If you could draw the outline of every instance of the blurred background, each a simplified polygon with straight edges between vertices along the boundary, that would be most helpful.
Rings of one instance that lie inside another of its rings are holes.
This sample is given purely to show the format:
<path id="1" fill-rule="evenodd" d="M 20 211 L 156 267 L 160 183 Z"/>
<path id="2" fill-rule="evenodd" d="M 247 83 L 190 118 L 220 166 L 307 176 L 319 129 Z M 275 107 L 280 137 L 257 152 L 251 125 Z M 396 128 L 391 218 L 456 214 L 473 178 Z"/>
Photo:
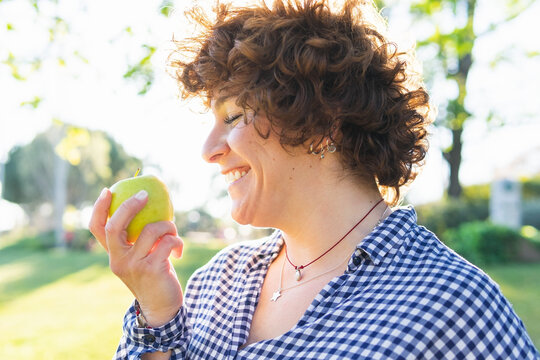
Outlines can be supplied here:
<path id="1" fill-rule="evenodd" d="M 173 39 L 185 36 L 194 29 L 183 17 L 184 10 L 196 4 L 207 9 L 214 1 L 166 1 L 0 0 L 0 287 L 0 322 L 5 330 L 0 338 L 0 356 L 11 359 L 110 359 L 121 334 L 122 315 L 133 300 L 128 290 L 109 272 L 107 254 L 97 246 L 87 228 L 92 206 L 101 189 L 142 169 L 142 173 L 158 175 L 168 185 L 175 208 L 175 221 L 187 244 L 183 259 L 174 264 L 184 286 L 191 273 L 228 243 L 267 235 L 270 230 L 237 225 L 230 217 L 225 183 L 216 166 L 204 164 L 199 152 L 213 120 L 197 103 L 182 102 L 166 66 Z M 432 101 L 438 108 L 437 122 L 431 127 L 431 146 L 425 169 L 407 193 L 404 203 L 415 205 L 420 223 L 436 233 L 440 239 L 496 280 L 526 326 L 536 346 L 540 346 L 540 106 L 540 2 L 532 0 L 390 0 L 377 2 L 389 24 L 389 35 L 402 47 L 416 46 Z"/>

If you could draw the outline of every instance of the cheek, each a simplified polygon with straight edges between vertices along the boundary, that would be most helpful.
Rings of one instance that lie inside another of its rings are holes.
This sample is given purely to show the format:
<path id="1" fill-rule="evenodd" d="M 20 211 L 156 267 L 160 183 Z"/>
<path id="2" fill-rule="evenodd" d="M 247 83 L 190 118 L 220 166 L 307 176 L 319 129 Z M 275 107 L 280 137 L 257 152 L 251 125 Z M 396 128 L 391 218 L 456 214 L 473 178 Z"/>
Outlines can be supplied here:
<path id="1" fill-rule="evenodd" d="M 239 155 L 245 158 L 245 159 L 254 161 L 264 156 L 265 149 L 264 140 L 253 131 L 251 125 L 236 129 L 236 127 L 231 133 L 228 140 L 230 148 Z"/>
<path id="2" fill-rule="evenodd" d="M 248 125 L 238 124 L 231 130 L 228 136 L 228 141 L 231 148 L 235 147 L 240 148 L 245 147 L 246 144 L 252 142 L 250 134 L 248 130 Z"/>

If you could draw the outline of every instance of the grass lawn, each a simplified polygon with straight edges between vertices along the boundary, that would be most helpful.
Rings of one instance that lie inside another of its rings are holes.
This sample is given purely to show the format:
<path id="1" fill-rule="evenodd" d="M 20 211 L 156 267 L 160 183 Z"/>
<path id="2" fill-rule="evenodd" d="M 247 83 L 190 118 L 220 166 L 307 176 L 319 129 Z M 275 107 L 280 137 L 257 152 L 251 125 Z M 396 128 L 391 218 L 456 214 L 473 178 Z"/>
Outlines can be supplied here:
<path id="1" fill-rule="evenodd" d="M 512 304 L 515 311 L 525 324 L 527 330 L 537 349 L 540 349 L 540 264 L 519 264 L 503 265 L 496 267 L 484 268 L 485 272 L 494 280 L 498 283 L 504 295 Z"/>
<path id="2" fill-rule="evenodd" d="M 122 318 L 133 297 L 120 281 L 109 271 L 107 255 L 103 252 L 77 252 L 33 251 L 6 247 L 2 249 L 0 241 L 0 323 L 3 329 L 0 338 L 0 352 L 2 359 L 33 359 L 37 360 L 48 359 L 60 360 L 69 359 L 110 359 L 115 350 L 121 333 Z M 503 292 L 513 304 L 516 311 L 525 323 L 536 346 L 540 348 L 540 308 L 537 303 L 540 298 L 540 264 L 510 265 L 489 268 L 485 271 L 499 283 Z M 217 252 L 219 247 L 207 247 L 187 242 L 183 258 L 174 263 L 183 287 L 192 272 Z"/>
<path id="3" fill-rule="evenodd" d="M 80 252 L 32 251 L 21 249 L 0 248 L 0 323 L 3 329 L 0 338 L 0 354 L 2 359 L 20 360 L 24 359 L 47 360 L 81 360 L 110 359 L 114 353 L 120 337 L 123 315 L 133 299 L 131 294 L 120 281 L 109 271 L 107 254 L 103 252 Z M 211 258 L 220 248 L 186 243 L 183 259 L 175 262 L 175 268 L 183 286 L 193 271 Z"/>

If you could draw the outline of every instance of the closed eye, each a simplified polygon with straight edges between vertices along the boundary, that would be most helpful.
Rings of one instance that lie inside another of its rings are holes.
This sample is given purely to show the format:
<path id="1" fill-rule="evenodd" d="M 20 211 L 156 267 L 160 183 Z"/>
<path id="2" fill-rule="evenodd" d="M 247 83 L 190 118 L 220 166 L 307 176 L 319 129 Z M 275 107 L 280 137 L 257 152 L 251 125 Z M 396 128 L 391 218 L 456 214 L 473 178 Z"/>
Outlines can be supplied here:
<path id="1" fill-rule="evenodd" d="M 244 115 L 242 114 L 239 114 L 235 115 L 231 115 L 225 118 L 224 121 L 227 124 L 231 124 L 233 123 L 241 117 Z"/>

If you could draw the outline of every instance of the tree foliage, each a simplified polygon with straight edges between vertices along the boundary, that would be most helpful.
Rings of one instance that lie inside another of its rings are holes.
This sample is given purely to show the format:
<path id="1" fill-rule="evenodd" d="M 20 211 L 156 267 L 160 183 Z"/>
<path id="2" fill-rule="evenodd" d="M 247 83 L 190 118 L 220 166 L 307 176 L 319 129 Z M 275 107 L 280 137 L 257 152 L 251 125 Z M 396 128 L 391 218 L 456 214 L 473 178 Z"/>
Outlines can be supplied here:
<path id="1" fill-rule="evenodd" d="M 410 10 L 417 20 L 429 23 L 433 31 L 418 41 L 418 47 L 435 49 L 435 56 L 431 59 L 422 59 L 428 69 L 426 75 L 443 74 L 447 81 L 455 82 L 457 90 L 455 97 L 447 99 L 446 103 L 441 106 L 436 125 L 446 128 L 451 132 L 452 140 L 451 145 L 442 150 L 444 159 L 448 162 L 450 172 L 449 176 L 448 195 L 454 198 L 460 197 L 462 193 L 462 188 L 459 181 L 459 173 L 461 165 L 463 141 L 462 137 L 465 124 L 473 115 L 471 110 L 466 107 L 467 91 L 467 83 L 470 71 L 474 64 L 473 49 L 477 40 L 495 29 L 499 26 L 515 18 L 531 5 L 535 0 L 513 0 L 505 2 L 507 16 L 499 21 L 488 26 L 487 30 L 479 33 L 474 26 L 479 4 L 477 0 L 412 0 Z M 434 80 L 427 78 L 428 82 Z"/>
<path id="2" fill-rule="evenodd" d="M 91 131 L 83 128 L 57 123 L 44 132 L 39 134 L 28 144 L 11 148 L 5 167 L 5 184 L 3 190 L 4 199 L 23 205 L 27 212 L 32 213 L 43 203 L 52 203 L 54 198 L 55 162 L 59 156 L 63 161 L 68 162 L 67 189 L 67 203 L 80 208 L 84 203 L 94 201 L 103 187 L 109 186 L 120 179 L 131 176 L 137 168 L 141 166 L 140 160 L 127 154 L 123 148 L 104 132 L 98 131 Z"/>
<path id="3" fill-rule="evenodd" d="M 87 55 L 91 57 L 85 43 L 81 39 L 80 34 L 76 33 L 75 19 L 62 14 L 68 14 L 62 9 L 68 7 L 68 0 L 20 0 L 25 4 L 28 14 L 47 36 L 38 38 L 34 47 L 36 51 L 19 53 L 11 48 L 6 51 L 0 51 L 0 64 L 9 67 L 12 78 L 19 81 L 26 81 L 40 71 L 51 71 L 52 67 L 69 68 L 72 64 L 81 62 L 91 67 L 96 66 L 88 60 Z M 140 85 L 139 95 L 144 95 L 149 91 L 154 81 L 154 70 L 151 61 L 156 51 L 156 44 L 148 44 L 141 38 L 137 44 L 143 52 L 134 60 L 126 50 L 126 58 L 128 58 L 127 70 L 123 74 L 124 79 L 135 82 Z M 17 19 L 13 19 L 6 24 L 4 35 L 9 36 L 16 36 L 28 30 L 19 25 Z M 164 0 L 155 6 L 156 13 L 166 17 L 170 16 L 174 4 L 168 0 Z M 36 109 L 42 100 L 39 96 L 31 96 L 30 100 L 22 102 L 21 106 L 31 106 Z M 137 40 L 133 29 L 140 24 L 133 24 L 125 28 L 125 33 Z M 0 12 L 3 8 L 11 6 L 13 1 L 0 1 Z M 113 42 L 117 34 L 111 33 L 109 41 Z M 142 29 L 147 32 L 151 32 L 152 28 Z M 46 39 L 44 44 L 42 39 Z"/>
<path id="4" fill-rule="evenodd" d="M 219 220 L 211 215 L 203 208 L 199 207 L 189 211 L 177 212 L 175 214 L 175 223 L 181 236 L 184 236 L 190 232 L 207 232 L 215 235 L 220 227 Z"/>

